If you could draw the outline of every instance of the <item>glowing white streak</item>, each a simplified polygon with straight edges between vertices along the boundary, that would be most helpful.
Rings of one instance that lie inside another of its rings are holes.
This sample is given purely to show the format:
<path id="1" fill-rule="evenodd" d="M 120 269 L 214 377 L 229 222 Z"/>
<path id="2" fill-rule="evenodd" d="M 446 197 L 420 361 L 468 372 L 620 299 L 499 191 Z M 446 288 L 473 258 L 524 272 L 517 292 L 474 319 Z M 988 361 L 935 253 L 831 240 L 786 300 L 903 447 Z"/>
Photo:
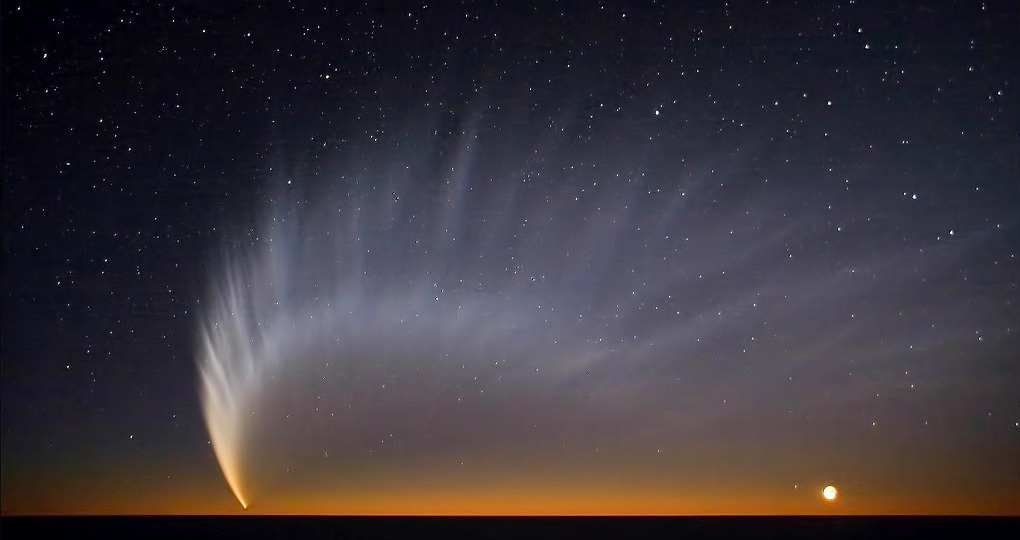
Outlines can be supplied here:
<path id="1" fill-rule="evenodd" d="M 244 441 L 267 363 L 257 356 L 266 354 L 265 340 L 258 330 L 259 324 L 252 311 L 252 303 L 241 271 L 235 267 L 226 277 L 220 288 L 201 330 L 199 365 L 201 383 L 200 392 L 203 412 L 214 451 L 227 483 L 244 509 L 248 507 L 242 479 Z"/>
<path id="2" fill-rule="evenodd" d="M 205 360 L 201 368 L 202 388 L 201 392 L 203 411 L 214 451 L 228 485 L 243 507 L 248 508 L 241 487 L 241 463 L 240 456 L 244 427 L 243 419 L 244 411 L 251 402 L 251 396 L 247 388 L 233 386 L 222 361 L 210 336 L 204 336 Z"/>

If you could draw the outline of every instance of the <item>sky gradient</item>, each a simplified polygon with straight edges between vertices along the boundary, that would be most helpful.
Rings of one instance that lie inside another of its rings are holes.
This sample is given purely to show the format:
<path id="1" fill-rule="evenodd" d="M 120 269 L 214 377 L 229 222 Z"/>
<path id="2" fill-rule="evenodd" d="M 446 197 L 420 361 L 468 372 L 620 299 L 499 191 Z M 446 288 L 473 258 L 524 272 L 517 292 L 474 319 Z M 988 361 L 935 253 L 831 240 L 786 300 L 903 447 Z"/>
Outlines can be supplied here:
<path id="1" fill-rule="evenodd" d="M 4 514 L 208 514 L 253 513 L 362 514 L 1020 514 L 1020 290 L 1020 175 L 1017 6 L 1008 2 L 933 2 L 899 8 L 876 2 L 648 4 L 488 3 L 283 5 L 178 3 L 89 6 L 13 2 L 3 5 L 3 75 L 2 449 L 0 502 Z M 840 488 L 836 502 L 821 498 L 826 484 Z"/>

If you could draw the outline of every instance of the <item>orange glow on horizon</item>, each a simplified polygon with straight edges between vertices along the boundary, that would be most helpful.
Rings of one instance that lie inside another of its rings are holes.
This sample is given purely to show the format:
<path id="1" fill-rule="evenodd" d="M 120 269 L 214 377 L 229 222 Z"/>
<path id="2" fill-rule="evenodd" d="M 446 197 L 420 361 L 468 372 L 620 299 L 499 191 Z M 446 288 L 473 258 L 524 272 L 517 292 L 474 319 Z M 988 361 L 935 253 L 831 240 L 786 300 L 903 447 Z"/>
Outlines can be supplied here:
<path id="1" fill-rule="evenodd" d="M 113 489 L 104 491 L 99 485 L 70 490 L 37 491 L 34 497 L 3 501 L 4 515 L 271 515 L 374 516 L 645 516 L 806 515 L 1017 515 L 1016 508 L 1008 506 L 1009 501 L 995 508 L 962 494 L 955 499 L 917 498 L 905 499 L 895 494 L 856 494 L 850 499 L 842 497 L 838 506 L 818 497 L 818 491 L 792 490 L 786 494 L 754 487 L 742 486 L 701 492 L 663 489 L 644 489 L 640 486 L 604 486 L 544 487 L 540 485 L 499 486 L 488 489 L 467 486 L 434 488 L 410 486 L 404 489 L 354 489 L 344 492 L 326 493 L 296 492 L 266 493 L 241 509 L 226 486 L 201 479 L 193 479 L 168 490 L 137 492 L 125 477 Z"/>
<path id="2" fill-rule="evenodd" d="M 667 478 L 633 471 L 626 473 L 585 467 L 573 472 L 552 468 L 531 469 L 532 474 L 498 473 L 499 467 L 486 467 L 458 477 L 452 470 L 434 470 L 424 476 L 417 468 L 382 471 L 356 478 L 338 471 L 317 471 L 318 485 L 302 480 L 256 485 L 242 509 L 212 461 L 202 463 L 162 461 L 167 470 L 154 474 L 149 463 L 110 463 L 86 471 L 69 464 L 60 470 L 48 469 L 5 476 L 1 492 L 3 515 L 164 515 L 485 516 L 577 516 L 600 515 L 633 516 L 819 515 L 1020 515 L 1015 493 L 988 493 L 984 485 L 911 485 L 909 494 L 897 481 L 855 483 L 838 492 L 838 505 L 821 498 L 821 481 L 812 489 L 778 481 L 772 475 L 754 475 L 752 469 L 723 471 L 698 478 L 692 476 Z"/>

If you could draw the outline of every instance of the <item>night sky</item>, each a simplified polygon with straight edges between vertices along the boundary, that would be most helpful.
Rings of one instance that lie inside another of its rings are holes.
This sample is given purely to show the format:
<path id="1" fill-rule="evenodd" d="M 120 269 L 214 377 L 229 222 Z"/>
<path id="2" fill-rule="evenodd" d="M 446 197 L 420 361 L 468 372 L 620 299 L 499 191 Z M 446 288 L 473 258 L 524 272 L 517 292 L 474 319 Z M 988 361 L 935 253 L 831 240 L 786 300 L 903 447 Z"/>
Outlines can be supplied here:
<path id="1" fill-rule="evenodd" d="M 248 513 L 642 514 L 1020 513 L 1020 67 L 1020 19 L 1016 2 L 825 2 L 331 2 L 324 6 L 290 2 L 4 2 L 2 8 L 2 327 L 0 333 L 3 513 L 239 513 Z M 827 484 L 839 489 L 835 502 L 821 497 Z"/>

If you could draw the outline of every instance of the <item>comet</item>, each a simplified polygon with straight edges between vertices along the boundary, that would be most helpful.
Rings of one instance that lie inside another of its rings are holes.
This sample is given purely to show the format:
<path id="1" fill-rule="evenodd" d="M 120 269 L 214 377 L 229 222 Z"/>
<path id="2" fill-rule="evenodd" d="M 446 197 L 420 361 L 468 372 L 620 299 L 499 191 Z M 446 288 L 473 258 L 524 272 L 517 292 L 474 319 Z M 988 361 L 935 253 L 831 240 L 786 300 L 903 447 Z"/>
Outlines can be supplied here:
<path id="1" fill-rule="evenodd" d="M 250 270 L 257 269 L 257 265 L 228 264 L 220 279 L 215 281 L 207 300 L 210 305 L 200 329 L 199 371 L 201 404 L 212 447 L 227 484 L 242 508 L 247 509 L 248 505 L 243 477 L 245 439 L 249 436 L 266 371 L 272 368 L 274 364 L 265 334 L 259 331 L 261 324 L 253 311 L 256 301 L 250 293 Z"/>
<path id="2" fill-rule="evenodd" d="M 616 386 L 627 387 L 618 369 L 652 361 L 656 352 L 687 341 L 693 324 L 676 314 L 649 323 L 647 309 L 671 283 L 655 283 L 640 293 L 636 276 L 658 272 L 656 259 L 639 259 L 644 268 L 613 264 L 620 248 L 669 238 L 680 193 L 636 213 L 629 207 L 644 188 L 590 190 L 597 200 L 571 211 L 592 230 L 582 234 L 567 226 L 546 226 L 537 235 L 523 234 L 577 202 L 568 194 L 512 187 L 504 195 L 474 199 L 469 174 L 442 184 L 447 192 L 438 197 L 414 183 L 378 190 L 338 181 L 337 191 L 298 201 L 291 195 L 275 198 L 242 244 L 230 237 L 212 257 L 205 296 L 200 300 L 196 354 L 200 403 L 212 450 L 229 490 L 242 508 L 288 479 L 285 461 L 322 447 L 335 456 L 369 451 L 360 442 L 379 429 L 433 445 L 430 452 L 456 454 L 473 445 L 484 451 L 514 429 L 541 424 L 555 438 L 575 424 L 570 417 L 633 414 L 613 397 Z M 458 407 L 460 392 L 469 385 L 478 388 L 468 399 L 481 400 L 497 391 L 501 402 L 526 404 L 496 408 L 492 405 Z M 449 434 L 428 431 L 438 416 L 430 412 L 449 403 L 443 422 L 471 427 Z M 350 409 L 348 400 L 370 388 L 386 388 L 408 380 L 400 392 L 375 392 Z M 507 201 L 512 201 L 522 218 L 507 221 Z M 301 411 L 301 422 L 287 422 L 290 411 Z M 616 227 L 620 220 L 634 221 L 634 227 Z M 377 417 L 391 423 L 380 427 Z"/>
<path id="3" fill-rule="evenodd" d="M 255 223 L 227 239 L 211 257 L 206 291 L 198 306 L 196 353 L 199 398 L 210 445 L 230 493 L 244 509 L 283 486 L 300 490 L 311 480 L 332 489 L 355 489 L 350 482 L 369 482 L 375 469 L 347 477 L 348 470 L 372 455 L 372 467 L 407 466 L 420 453 L 421 462 L 459 464 L 477 456 L 500 460 L 508 473 L 527 475 L 534 441 L 570 440 L 576 448 L 598 447 L 604 433 L 645 433 L 676 426 L 675 399 L 688 373 L 717 372 L 716 356 L 705 356 L 703 343 L 739 326 L 761 325 L 760 280 L 735 281 L 709 295 L 702 276 L 724 276 L 735 265 L 763 268 L 787 237 L 780 234 L 732 252 L 711 248 L 733 242 L 732 220 L 744 219 L 749 211 L 742 206 L 722 215 L 688 211 L 688 200 L 700 196 L 700 182 L 671 186 L 672 178 L 628 177 L 629 166 L 592 172 L 584 184 L 513 181 L 502 160 L 474 160 L 490 150 L 469 131 L 447 168 L 412 156 L 398 163 L 380 147 L 380 171 L 334 175 L 329 182 L 292 185 L 289 177 L 270 178 L 260 215 L 234 222 Z M 726 408 L 689 417 L 692 430 L 733 413 Z M 693 377 L 691 392 L 729 391 L 732 382 L 720 375 L 711 389 Z M 529 146 L 508 163 L 525 163 L 535 153 Z M 329 465 L 328 475 L 314 470 Z"/>

